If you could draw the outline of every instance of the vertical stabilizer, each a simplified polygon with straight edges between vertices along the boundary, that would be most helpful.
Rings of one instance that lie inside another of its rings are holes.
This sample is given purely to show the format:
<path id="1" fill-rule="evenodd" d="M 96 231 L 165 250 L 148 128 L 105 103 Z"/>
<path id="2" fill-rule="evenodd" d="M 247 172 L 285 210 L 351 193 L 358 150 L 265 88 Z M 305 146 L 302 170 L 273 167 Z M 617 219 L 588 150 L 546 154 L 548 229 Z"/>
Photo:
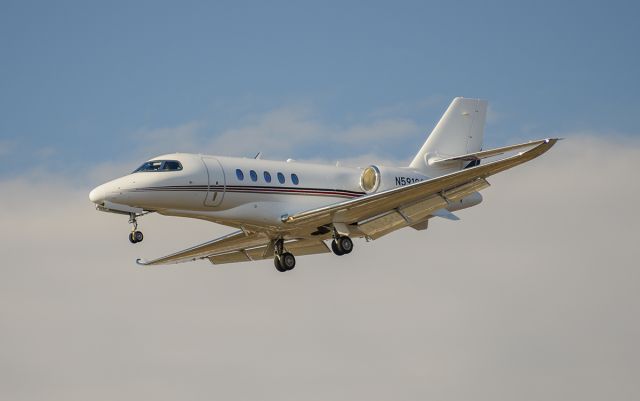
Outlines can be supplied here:
<path id="1" fill-rule="evenodd" d="M 429 166 L 429 159 L 438 159 L 462 155 L 482 150 L 483 134 L 486 116 L 487 104 L 486 100 L 457 97 L 452 102 L 438 123 L 435 127 L 418 153 L 411 162 L 410 167 L 425 172 L 432 170 Z M 458 170 L 464 167 L 462 162 L 457 162 L 457 164 L 448 166 L 437 173 L 445 173 Z"/>

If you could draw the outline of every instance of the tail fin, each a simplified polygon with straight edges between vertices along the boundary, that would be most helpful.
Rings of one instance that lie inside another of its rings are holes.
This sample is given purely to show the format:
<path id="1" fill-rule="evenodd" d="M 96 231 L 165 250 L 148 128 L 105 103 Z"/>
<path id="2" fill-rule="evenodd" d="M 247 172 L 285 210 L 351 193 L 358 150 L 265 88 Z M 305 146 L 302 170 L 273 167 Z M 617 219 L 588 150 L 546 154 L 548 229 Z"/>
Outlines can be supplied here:
<path id="1" fill-rule="evenodd" d="M 452 102 L 438 123 L 435 127 L 418 153 L 410 164 L 411 168 L 425 172 L 432 169 L 429 165 L 429 158 L 446 158 L 480 151 L 482 148 L 483 134 L 486 116 L 487 104 L 486 100 L 457 97 Z M 445 168 L 437 167 L 438 173 L 445 173 L 459 170 L 463 168 L 463 161 L 453 165 L 449 165 Z"/>

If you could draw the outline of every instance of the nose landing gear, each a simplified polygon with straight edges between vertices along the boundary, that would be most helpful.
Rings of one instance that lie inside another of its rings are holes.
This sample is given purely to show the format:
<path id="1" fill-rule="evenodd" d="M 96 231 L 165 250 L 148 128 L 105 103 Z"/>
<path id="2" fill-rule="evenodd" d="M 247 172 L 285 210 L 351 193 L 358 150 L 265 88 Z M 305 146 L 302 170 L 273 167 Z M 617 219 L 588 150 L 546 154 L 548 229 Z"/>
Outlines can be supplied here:
<path id="1" fill-rule="evenodd" d="M 141 231 L 132 231 L 129 235 L 129 239 L 131 243 L 135 243 L 134 244 L 142 241 L 144 237 Z"/>
<path id="2" fill-rule="evenodd" d="M 137 230 L 138 226 L 137 219 L 137 215 L 133 213 L 130 213 L 129 223 L 133 225 L 132 230 L 129 235 L 129 241 L 134 244 L 143 241 L 144 237 L 142 232 Z"/>

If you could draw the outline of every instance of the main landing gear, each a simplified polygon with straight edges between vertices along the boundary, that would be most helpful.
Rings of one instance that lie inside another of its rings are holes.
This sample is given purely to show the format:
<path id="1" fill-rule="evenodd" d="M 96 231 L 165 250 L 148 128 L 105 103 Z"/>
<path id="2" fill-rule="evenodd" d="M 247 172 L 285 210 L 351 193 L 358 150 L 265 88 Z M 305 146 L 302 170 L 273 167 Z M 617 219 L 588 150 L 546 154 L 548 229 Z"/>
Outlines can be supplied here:
<path id="1" fill-rule="evenodd" d="M 335 255 L 340 256 L 351 253 L 353 249 L 353 242 L 349 237 L 345 236 L 336 236 L 331 244 L 331 248 Z"/>
<path id="2" fill-rule="evenodd" d="M 293 269 L 296 264 L 296 260 L 293 254 L 288 252 L 284 252 L 284 240 L 280 239 L 275 242 L 274 249 L 274 255 L 275 253 L 274 261 L 274 265 L 277 271 L 281 272 L 285 272 Z"/>
<path id="3" fill-rule="evenodd" d="M 137 230 L 138 226 L 137 219 L 137 215 L 133 213 L 130 213 L 129 223 L 133 225 L 131 233 L 129 235 L 129 241 L 134 244 L 143 241 L 144 237 L 142 232 Z"/>

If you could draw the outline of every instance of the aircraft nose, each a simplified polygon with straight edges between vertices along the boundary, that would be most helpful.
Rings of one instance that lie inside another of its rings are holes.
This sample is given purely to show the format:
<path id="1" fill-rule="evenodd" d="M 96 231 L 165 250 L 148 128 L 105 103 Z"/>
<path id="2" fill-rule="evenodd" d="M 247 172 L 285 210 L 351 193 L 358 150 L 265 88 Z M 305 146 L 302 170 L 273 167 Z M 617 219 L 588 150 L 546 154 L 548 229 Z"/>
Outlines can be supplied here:
<path id="1" fill-rule="evenodd" d="M 105 199 L 105 192 L 103 186 L 99 186 L 95 188 L 89 193 L 89 198 L 91 202 L 98 204 L 102 203 Z"/>

